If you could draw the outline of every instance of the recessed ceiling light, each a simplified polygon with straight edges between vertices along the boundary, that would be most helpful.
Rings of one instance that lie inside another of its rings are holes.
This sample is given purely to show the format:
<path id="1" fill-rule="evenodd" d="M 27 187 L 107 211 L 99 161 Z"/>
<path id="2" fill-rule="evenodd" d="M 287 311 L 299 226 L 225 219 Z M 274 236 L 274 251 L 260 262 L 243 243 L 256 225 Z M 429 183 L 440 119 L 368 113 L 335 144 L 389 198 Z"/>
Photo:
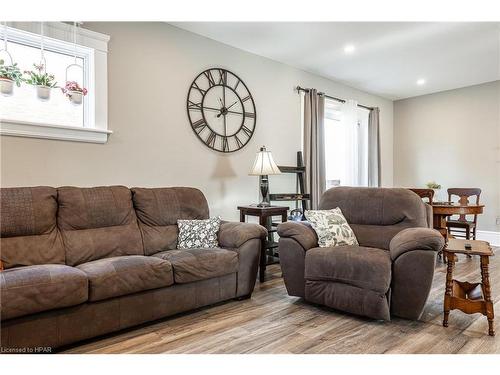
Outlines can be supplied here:
<path id="1" fill-rule="evenodd" d="M 422 78 L 420 80 L 419 78 L 416 82 L 417 85 L 421 86 L 425 84 L 426 82 L 426 80 Z"/>
<path id="2" fill-rule="evenodd" d="M 344 51 L 346 54 L 350 54 L 354 52 L 356 48 L 355 47 L 354 45 L 350 44 L 349 44 L 344 47 Z"/>

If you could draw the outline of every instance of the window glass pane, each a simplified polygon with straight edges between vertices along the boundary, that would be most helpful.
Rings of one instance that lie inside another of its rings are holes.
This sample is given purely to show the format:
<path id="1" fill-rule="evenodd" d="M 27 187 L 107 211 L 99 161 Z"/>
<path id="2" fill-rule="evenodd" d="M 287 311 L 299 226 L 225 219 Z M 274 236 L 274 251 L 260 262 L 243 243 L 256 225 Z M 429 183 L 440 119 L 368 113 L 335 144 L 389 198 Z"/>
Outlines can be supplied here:
<path id="1" fill-rule="evenodd" d="M 52 89 L 50 100 L 42 101 L 37 98 L 35 87 L 25 84 L 15 88 L 12 96 L 0 96 L 0 117 L 5 120 L 39 123 L 54 125 L 77 126 L 84 127 L 84 105 L 73 105 L 61 91 L 60 87 L 64 87 L 66 80 L 66 69 L 69 65 L 74 63 L 74 58 L 71 54 L 72 45 L 68 42 L 68 55 L 45 50 L 44 54 L 46 61 L 47 72 L 54 75 L 57 82 L 57 87 Z M 22 71 L 34 69 L 33 63 L 39 64 L 41 62 L 40 49 L 38 48 L 8 41 L 8 50 Z M 72 66 L 68 72 L 68 80 L 76 81 L 83 87 L 83 70 Z M 78 56 L 76 63 L 83 66 L 84 60 Z M 0 58 L 9 62 L 5 54 L 1 53 Z"/>
<path id="2" fill-rule="evenodd" d="M 343 112 L 347 106 L 334 101 L 327 100 L 325 103 L 325 117 L 324 121 L 325 133 L 325 151 L 326 189 L 336 186 L 368 186 L 368 117 L 369 113 L 367 110 L 360 108 L 351 116 L 345 116 Z"/>

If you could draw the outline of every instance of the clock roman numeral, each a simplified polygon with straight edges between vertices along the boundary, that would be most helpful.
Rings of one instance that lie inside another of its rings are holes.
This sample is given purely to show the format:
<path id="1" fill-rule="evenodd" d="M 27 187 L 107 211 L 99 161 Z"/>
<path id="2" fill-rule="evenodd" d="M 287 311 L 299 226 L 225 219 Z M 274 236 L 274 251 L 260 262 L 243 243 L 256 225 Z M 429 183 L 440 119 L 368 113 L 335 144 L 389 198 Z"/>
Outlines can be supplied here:
<path id="1" fill-rule="evenodd" d="M 246 96 L 246 97 L 242 99 L 241 98 L 242 102 L 244 102 L 250 99 L 250 96 Z"/>
<path id="2" fill-rule="evenodd" d="M 203 129 L 207 126 L 204 119 L 200 119 L 200 120 L 195 121 L 192 125 L 195 131 L 199 134 L 203 131 Z"/>
<path id="3" fill-rule="evenodd" d="M 202 96 L 204 96 L 206 94 L 207 90 L 204 90 L 199 87 L 196 82 L 193 82 L 192 87 L 193 88 L 199 91 Z"/>
<path id="4" fill-rule="evenodd" d="M 209 82 L 209 87 L 211 87 L 215 85 L 215 80 L 210 70 L 205 72 L 204 73 Z"/>
<path id="5" fill-rule="evenodd" d="M 240 80 L 238 79 L 233 89 L 235 92 L 237 88 L 240 83 Z"/>
<path id="6" fill-rule="evenodd" d="M 235 140 L 238 146 L 238 148 L 241 148 L 243 145 L 243 143 L 237 135 L 237 134 L 234 135 L 235 139 Z"/>
<path id="7" fill-rule="evenodd" d="M 229 146 L 227 137 L 223 137 L 222 142 L 223 150 L 224 152 L 228 152 L 229 150 Z"/>
<path id="8" fill-rule="evenodd" d="M 254 118 L 255 118 L 255 113 L 247 112 L 245 112 L 245 117 Z"/>
<path id="9" fill-rule="evenodd" d="M 251 130 L 247 127 L 244 125 L 242 125 L 241 130 L 249 137 L 251 137 L 252 133 L 252 130 Z"/>
<path id="10" fill-rule="evenodd" d="M 219 69 L 219 76 L 220 74 L 219 84 L 226 85 L 227 85 L 227 71 L 223 70 L 224 69 Z"/>
<path id="11" fill-rule="evenodd" d="M 190 100 L 188 101 L 189 105 L 188 103 L 188 109 L 197 110 L 201 110 L 201 101 L 200 103 L 196 103 Z"/>
<path id="12" fill-rule="evenodd" d="M 210 135 L 208 137 L 205 141 L 205 142 L 208 146 L 213 148 L 214 147 L 217 136 L 217 134 L 215 132 L 211 131 Z"/>

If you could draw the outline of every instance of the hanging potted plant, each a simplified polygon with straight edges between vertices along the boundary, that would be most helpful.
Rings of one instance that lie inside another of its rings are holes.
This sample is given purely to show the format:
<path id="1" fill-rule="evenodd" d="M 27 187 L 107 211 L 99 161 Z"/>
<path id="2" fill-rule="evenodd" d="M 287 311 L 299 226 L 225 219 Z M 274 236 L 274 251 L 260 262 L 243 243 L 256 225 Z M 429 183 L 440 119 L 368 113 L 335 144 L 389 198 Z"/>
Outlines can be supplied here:
<path id="1" fill-rule="evenodd" d="M 29 76 L 25 80 L 25 82 L 36 87 L 37 97 L 41 100 L 49 100 L 50 98 L 51 88 L 56 87 L 56 83 L 54 75 L 48 74 L 45 70 L 44 64 L 33 64 L 35 69 L 31 71 L 23 72 Z"/>
<path id="2" fill-rule="evenodd" d="M 14 84 L 19 87 L 22 81 L 22 74 L 16 63 L 11 63 L 10 65 L 6 65 L 4 60 L 0 59 L 0 91 L 2 94 L 7 96 L 12 95 L 13 91 Z"/>
<path id="3" fill-rule="evenodd" d="M 62 92 L 66 95 L 72 104 L 78 105 L 82 104 L 83 100 L 83 97 L 87 95 L 87 89 L 85 88 L 80 87 L 78 83 L 75 81 L 67 81 L 65 87 L 61 88 Z"/>

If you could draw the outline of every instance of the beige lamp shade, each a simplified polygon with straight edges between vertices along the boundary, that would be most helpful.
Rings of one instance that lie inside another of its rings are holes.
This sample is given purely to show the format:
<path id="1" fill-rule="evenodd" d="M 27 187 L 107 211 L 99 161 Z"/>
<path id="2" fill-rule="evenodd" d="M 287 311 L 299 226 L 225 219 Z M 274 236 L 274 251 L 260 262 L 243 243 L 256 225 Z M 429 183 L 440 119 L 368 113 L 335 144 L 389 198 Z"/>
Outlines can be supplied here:
<path id="1" fill-rule="evenodd" d="M 255 175 L 259 176 L 266 175 L 274 175 L 281 174 L 281 172 L 276 164 L 273 159 L 271 152 L 266 150 L 265 146 L 263 146 L 260 151 L 256 154 L 256 158 L 252 169 L 249 175 Z"/>

